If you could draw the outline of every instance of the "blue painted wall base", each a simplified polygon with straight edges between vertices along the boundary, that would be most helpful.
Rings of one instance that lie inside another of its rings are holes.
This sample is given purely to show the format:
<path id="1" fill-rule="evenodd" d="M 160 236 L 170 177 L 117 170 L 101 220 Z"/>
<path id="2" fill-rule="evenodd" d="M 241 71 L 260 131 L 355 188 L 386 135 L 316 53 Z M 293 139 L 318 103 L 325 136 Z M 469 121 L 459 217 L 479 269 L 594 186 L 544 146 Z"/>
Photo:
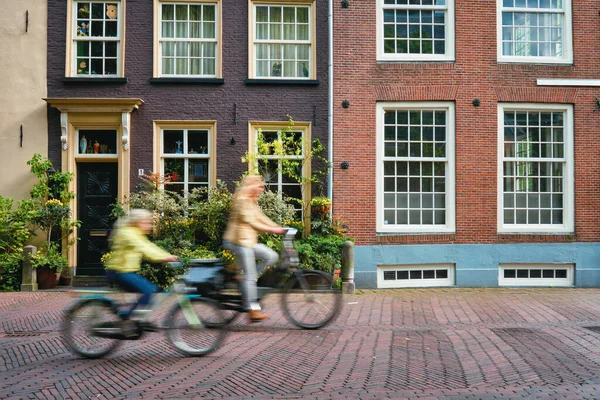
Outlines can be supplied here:
<path id="1" fill-rule="evenodd" d="M 355 278 L 356 288 L 377 288 L 377 267 L 385 265 L 409 265 L 454 264 L 456 271 L 456 287 L 498 287 L 498 270 L 500 264 L 575 264 L 575 286 L 583 288 L 588 287 L 600 287 L 600 243 L 536 244 L 447 244 L 425 245 L 392 245 L 356 246 L 354 250 Z"/>

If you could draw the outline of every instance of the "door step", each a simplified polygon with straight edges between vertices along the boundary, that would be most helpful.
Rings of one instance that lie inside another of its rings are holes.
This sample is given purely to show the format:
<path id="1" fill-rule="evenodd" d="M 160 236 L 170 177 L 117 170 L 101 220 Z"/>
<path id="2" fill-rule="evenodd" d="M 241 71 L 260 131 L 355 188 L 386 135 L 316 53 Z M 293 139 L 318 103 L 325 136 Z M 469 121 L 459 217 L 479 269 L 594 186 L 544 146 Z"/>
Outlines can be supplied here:
<path id="1" fill-rule="evenodd" d="M 105 276 L 74 276 L 72 282 L 72 287 L 96 287 L 94 288 L 102 287 L 106 287 L 110 286 Z"/>

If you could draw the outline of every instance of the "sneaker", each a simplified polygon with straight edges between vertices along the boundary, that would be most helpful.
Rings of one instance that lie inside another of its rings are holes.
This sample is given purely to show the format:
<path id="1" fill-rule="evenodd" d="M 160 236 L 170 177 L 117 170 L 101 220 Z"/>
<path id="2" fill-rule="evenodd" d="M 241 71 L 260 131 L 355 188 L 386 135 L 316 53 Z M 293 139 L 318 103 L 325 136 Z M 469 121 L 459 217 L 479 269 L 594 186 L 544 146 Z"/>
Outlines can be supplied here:
<path id="1" fill-rule="evenodd" d="M 249 323 L 258 322 L 270 318 L 270 315 L 262 313 L 260 310 L 250 310 L 248 311 Z"/>

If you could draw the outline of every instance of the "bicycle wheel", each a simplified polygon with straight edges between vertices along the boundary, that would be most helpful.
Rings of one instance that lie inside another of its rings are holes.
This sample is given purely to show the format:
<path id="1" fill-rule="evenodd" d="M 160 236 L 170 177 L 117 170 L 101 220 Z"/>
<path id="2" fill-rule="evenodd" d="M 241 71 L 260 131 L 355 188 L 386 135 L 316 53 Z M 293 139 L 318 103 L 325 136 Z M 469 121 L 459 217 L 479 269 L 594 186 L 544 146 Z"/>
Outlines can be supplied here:
<path id="1" fill-rule="evenodd" d="M 172 308 L 171 315 L 167 323 L 167 336 L 169 340 L 178 351 L 186 355 L 195 356 L 204 356 L 214 351 L 220 346 L 225 334 L 225 328 L 224 320 L 221 308 L 218 302 L 206 298 L 198 297 L 186 297 L 180 297 L 180 301 Z"/>
<path id="2" fill-rule="evenodd" d="M 300 327 L 306 329 L 317 329 L 322 327 L 333 321 L 340 312 L 342 303 L 342 295 L 341 290 L 333 287 L 333 283 L 331 275 L 318 271 L 300 271 L 299 275 L 294 275 L 286 282 L 282 296 L 282 307 L 286 316 L 291 322 Z"/>
<path id="3" fill-rule="evenodd" d="M 115 350 L 120 343 L 120 339 L 105 337 L 110 335 L 97 336 L 94 332 L 94 329 L 101 328 L 103 332 L 109 333 L 114 331 L 115 336 L 120 333 L 120 324 L 121 318 L 116 314 L 113 302 L 109 299 L 95 298 L 85 299 L 75 304 L 74 307 L 67 311 L 63 323 L 63 336 L 68 347 L 77 354 L 87 358 L 99 358 L 104 356 Z"/>
<path id="4" fill-rule="evenodd" d="M 239 316 L 239 312 L 234 310 L 230 310 L 224 309 L 223 311 L 222 309 L 223 315 L 223 321 L 224 325 L 228 325 L 233 323 L 235 319 Z"/>

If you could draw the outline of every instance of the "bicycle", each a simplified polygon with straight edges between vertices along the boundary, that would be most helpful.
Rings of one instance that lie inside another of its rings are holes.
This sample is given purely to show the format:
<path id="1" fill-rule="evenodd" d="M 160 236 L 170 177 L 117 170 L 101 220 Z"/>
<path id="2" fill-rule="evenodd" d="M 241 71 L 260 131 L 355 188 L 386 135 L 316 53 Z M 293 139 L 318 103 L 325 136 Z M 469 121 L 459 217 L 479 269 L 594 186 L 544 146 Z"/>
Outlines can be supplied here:
<path id="1" fill-rule="evenodd" d="M 68 347 L 75 353 L 87 358 L 100 358 L 116 350 L 122 340 L 140 340 L 146 332 L 165 331 L 169 341 L 180 353 L 190 356 L 204 356 L 214 351 L 220 346 L 225 334 L 225 324 L 223 312 L 219 303 L 195 293 L 196 290 L 178 281 L 168 291 L 154 295 L 155 303 L 149 313 L 142 319 L 126 318 L 120 309 L 127 305 L 107 296 L 120 292 L 109 290 L 81 290 L 73 292 L 85 295 L 77 300 L 67 309 L 63 324 L 63 336 Z M 167 315 L 164 326 L 154 326 L 148 322 L 152 314 L 168 299 L 173 297 L 177 300 Z M 177 263 L 169 263 L 173 266 L 181 266 Z"/>
<path id="2" fill-rule="evenodd" d="M 294 246 L 294 240 L 297 233 L 296 229 L 288 228 L 287 232 L 283 237 L 283 245 L 279 260 L 279 265 L 272 267 L 258 278 L 257 284 L 258 296 L 259 301 L 271 293 L 282 293 L 282 307 L 285 315 L 288 320 L 297 326 L 306 329 L 318 329 L 332 322 L 340 314 L 342 303 L 342 291 L 334 285 L 332 275 L 321 271 L 299 269 L 299 258 Z M 183 278 L 187 285 L 196 287 L 201 295 L 219 302 L 224 310 L 226 324 L 232 323 L 240 313 L 246 312 L 239 289 L 239 279 L 235 277 L 240 272 L 227 269 L 222 259 L 207 259 L 205 260 L 194 260 L 194 267 Z"/>

